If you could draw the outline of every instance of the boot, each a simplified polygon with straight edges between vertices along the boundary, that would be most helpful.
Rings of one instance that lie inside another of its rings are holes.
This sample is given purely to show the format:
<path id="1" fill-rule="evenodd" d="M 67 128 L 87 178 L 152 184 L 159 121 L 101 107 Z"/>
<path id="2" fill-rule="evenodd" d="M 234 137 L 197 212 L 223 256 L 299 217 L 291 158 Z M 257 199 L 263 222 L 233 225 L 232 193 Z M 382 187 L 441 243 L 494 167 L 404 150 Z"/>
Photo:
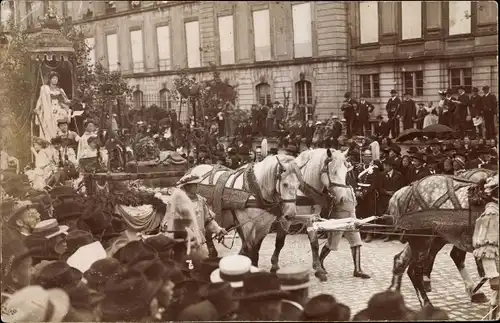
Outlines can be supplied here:
<path id="1" fill-rule="evenodd" d="M 361 246 L 357 246 L 355 247 L 351 247 L 351 249 L 355 270 L 354 268 L 353 276 L 359 278 L 367 279 L 371 277 L 370 276 L 363 272 L 361 268 L 360 250 Z"/>
<path id="2" fill-rule="evenodd" d="M 319 259 L 321 267 L 326 273 L 326 270 L 324 266 L 324 261 L 327 256 L 328 256 L 331 251 L 326 245 L 324 245 L 320 253 Z"/>

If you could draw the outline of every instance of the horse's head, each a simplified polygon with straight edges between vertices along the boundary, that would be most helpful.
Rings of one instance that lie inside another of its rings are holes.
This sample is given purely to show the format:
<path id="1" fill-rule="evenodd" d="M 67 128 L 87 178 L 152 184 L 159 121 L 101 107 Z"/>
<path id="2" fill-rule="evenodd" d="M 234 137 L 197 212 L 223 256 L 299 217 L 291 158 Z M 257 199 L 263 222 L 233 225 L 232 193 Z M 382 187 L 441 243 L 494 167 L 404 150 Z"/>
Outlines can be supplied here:
<path id="1" fill-rule="evenodd" d="M 257 178 L 261 178 L 261 189 L 264 199 L 270 201 L 275 201 L 280 204 L 282 213 L 285 217 L 294 217 L 297 211 L 296 208 L 297 190 L 298 190 L 302 180 L 302 176 L 293 156 L 278 156 L 269 156 L 261 162 L 256 164 L 254 168 L 255 174 Z"/>
<path id="2" fill-rule="evenodd" d="M 346 158 L 348 151 L 343 152 L 336 150 L 326 149 L 326 158 L 324 159 L 322 167 L 320 171 L 320 179 L 322 183 L 328 190 L 332 195 L 332 190 L 336 187 L 346 187 L 346 180 L 347 174 L 350 168 L 350 164 L 348 163 Z"/>

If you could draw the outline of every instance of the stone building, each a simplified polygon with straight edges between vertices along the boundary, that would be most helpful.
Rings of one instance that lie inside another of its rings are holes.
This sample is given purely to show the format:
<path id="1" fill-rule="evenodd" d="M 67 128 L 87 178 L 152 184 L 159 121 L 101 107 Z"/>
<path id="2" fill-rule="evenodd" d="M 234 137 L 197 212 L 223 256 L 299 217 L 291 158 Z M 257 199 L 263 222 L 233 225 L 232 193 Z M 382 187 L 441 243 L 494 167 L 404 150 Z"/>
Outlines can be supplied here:
<path id="1" fill-rule="evenodd" d="M 411 92 L 415 101 L 426 103 L 432 101 L 436 104 L 439 99 L 437 91 L 449 88 L 455 89 L 459 85 L 465 86 L 469 93 L 472 86 L 480 88 L 485 85 L 490 85 L 492 93 L 498 95 L 498 56 L 497 3 L 493 1 L 404 1 L 390 2 L 365 1 L 349 3 L 349 16 L 351 53 L 350 62 L 352 77 L 350 85 L 356 95 L 365 94 L 379 109 L 374 113 L 386 114 L 385 105 L 390 96 L 391 89 L 397 90 L 400 96 L 407 91 Z"/>
<path id="2" fill-rule="evenodd" d="M 89 45 L 95 47 L 91 58 L 112 69 L 119 67 L 135 89 L 134 104 L 139 107 L 149 96 L 158 97 L 162 104 L 177 104 L 168 100 L 168 94 L 179 71 L 185 69 L 198 79 L 210 78 L 211 63 L 216 65 L 222 77 L 238 89 L 237 107 L 250 108 L 255 102 L 284 101 L 284 92 L 290 93 L 290 101 L 305 104 L 310 108 L 317 101 L 316 114 L 322 119 L 333 114 L 341 115 L 340 107 L 345 91 L 352 91 L 356 98 L 363 93 L 377 108 L 372 117 L 379 113 L 385 114 L 385 106 L 391 89 L 396 89 L 400 95 L 407 91 L 412 92 L 415 100 L 421 102 L 438 101 L 437 91 L 462 85 L 467 87 L 489 85 L 496 95 L 498 85 L 497 48 L 497 4 L 492 1 L 383 1 L 338 2 L 324 1 L 311 2 L 243 1 L 234 2 L 216 1 L 9 1 L 1 5 L 16 11 L 15 19 L 28 28 L 35 29 L 39 27 L 36 17 L 43 15 L 49 5 L 54 5 L 63 16 L 70 17 L 74 23 L 84 27 Z"/>
<path id="3" fill-rule="evenodd" d="M 249 1 L 235 2 L 211 1 L 23 1 L 18 4 L 18 10 L 25 19 L 21 23 L 37 28 L 37 21 L 30 16 L 40 16 L 50 2 L 57 8 L 57 12 L 71 17 L 75 24 L 85 26 L 89 44 L 95 46 L 93 59 L 98 60 L 111 69 L 119 67 L 137 91 L 133 97 L 139 106 L 142 99 L 152 95 L 165 96 L 173 87 L 173 80 L 181 69 L 185 69 L 199 80 L 210 78 L 210 64 L 216 64 L 223 78 L 238 89 L 237 106 L 248 109 L 255 103 L 279 100 L 283 104 L 284 93 L 290 93 L 290 108 L 292 102 L 302 103 L 310 107 L 317 101 L 316 112 L 322 118 L 329 116 L 332 112 L 339 113 L 340 104 L 348 87 L 348 65 L 347 4 L 340 2 L 304 2 Z"/>

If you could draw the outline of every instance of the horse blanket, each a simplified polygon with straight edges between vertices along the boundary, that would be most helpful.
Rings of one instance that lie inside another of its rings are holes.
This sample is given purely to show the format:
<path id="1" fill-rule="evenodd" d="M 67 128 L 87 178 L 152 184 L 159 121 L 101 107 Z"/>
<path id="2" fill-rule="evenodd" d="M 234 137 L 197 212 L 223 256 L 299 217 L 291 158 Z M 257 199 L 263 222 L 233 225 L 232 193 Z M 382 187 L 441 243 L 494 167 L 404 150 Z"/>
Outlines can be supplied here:
<path id="1" fill-rule="evenodd" d="M 472 236 L 475 222 L 482 212 L 481 208 L 473 205 L 469 205 L 468 190 L 474 183 L 457 177 L 442 175 L 431 175 L 401 189 L 394 194 L 389 204 L 389 214 L 393 215 L 395 228 L 403 231 L 408 230 L 416 231 L 421 230 L 429 230 L 442 236 L 462 249 L 472 252 Z"/>

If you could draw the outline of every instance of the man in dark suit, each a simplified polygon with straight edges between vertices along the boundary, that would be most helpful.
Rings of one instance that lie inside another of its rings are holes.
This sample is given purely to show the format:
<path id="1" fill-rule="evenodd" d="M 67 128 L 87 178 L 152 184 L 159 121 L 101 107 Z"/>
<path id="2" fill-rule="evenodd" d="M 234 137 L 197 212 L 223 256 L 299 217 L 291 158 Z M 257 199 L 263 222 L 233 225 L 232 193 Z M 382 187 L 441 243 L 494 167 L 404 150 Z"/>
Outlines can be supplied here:
<path id="1" fill-rule="evenodd" d="M 331 143 L 331 147 L 329 148 L 339 149 L 340 147 L 338 139 L 341 136 L 342 132 L 342 124 L 339 120 L 338 116 L 333 116 L 332 119 L 333 123 L 332 124 L 331 137 L 330 141 Z"/>
<path id="2" fill-rule="evenodd" d="M 282 300 L 280 321 L 300 321 L 303 313 L 304 307 L 308 300 L 309 296 L 309 271 L 295 267 L 284 267 L 286 268 L 280 269 L 276 273 L 281 285 L 281 290 L 288 292 L 288 295 Z"/>
<path id="3" fill-rule="evenodd" d="M 495 123 L 496 115 L 498 111 L 498 106 L 497 99 L 495 95 L 489 92 L 490 90 L 489 86 L 484 86 L 482 89 L 485 95 L 482 97 L 483 103 L 483 107 L 484 125 L 487 139 L 495 138 Z"/>
<path id="4" fill-rule="evenodd" d="M 431 140 L 427 143 L 430 145 L 431 151 L 431 156 L 436 160 L 437 164 L 437 171 L 440 172 L 443 170 L 443 164 L 446 157 L 441 151 L 441 143 L 435 138 Z"/>
<path id="5" fill-rule="evenodd" d="M 412 158 L 412 163 L 414 167 L 412 176 L 411 177 L 411 182 L 417 181 L 425 177 L 430 175 L 429 169 L 425 166 L 425 158 L 424 154 L 420 153 L 416 153 L 418 154 L 414 154 L 410 157 Z"/>
<path id="6" fill-rule="evenodd" d="M 472 94 L 470 98 L 470 107 L 469 107 L 471 119 L 474 120 L 474 118 L 478 118 L 483 116 L 483 99 L 479 94 L 479 90 L 477 87 L 473 87 L 472 90 Z M 478 137 L 483 137 L 483 125 L 481 124 L 482 125 L 475 126 L 476 130 L 476 133 Z"/>
<path id="7" fill-rule="evenodd" d="M 383 161 L 384 174 L 382 178 L 381 188 L 380 193 L 381 197 L 380 198 L 383 212 L 386 212 L 390 199 L 394 194 L 398 190 L 405 186 L 405 180 L 402 174 L 394 168 L 399 164 L 394 158 L 388 157 Z M 384 241 L 390 241 L 392 237 L 389 233 L 384 239 Z"/>
<path id="8" fill-rule="evenodd" d="M 393 138 L 397 138 L 399 134 L 400 112 L 401 101 L 397 95 L 397 91 L 393 90 L 390 91 L 391 97 L 388 101 L 386 105 L 387 116 L 389 120 L 388 122 L 390 130 L 390 133 Z"/>
<path id="9" fill-rule="evenodd" d="M 366 101 L 365 96 L 361 95 L 359 104 L 357 106 L 357 122 L 358 134 L 363 136 L 364 135 L 370 135 L 371 133 L 371 126 L 369 120 L 370 115 L 373 111 L 375 109 L 374 105 Z"/>
<path id="10" fill-rule="evenodd" d="M 375 129 L 374 129 L 376 137 L 386 137 L 389 135 L 390 127 L 388 123 L 384 121 L 383 122 L 383 117 L 381 115 L 377 116 L 377 122 L 375 125 Z"/>
<path id="11" fill-rule="evenodd" d="M 464 137 L 468 129 L 467 123 L 468 109 L 470 105 L 470 99 L 468 95 L 467 95 L 463 86 L 458 87 L 458 94 L 459 94 L 456 108 L 454 114 L 454 120 L 457 131 L 458 130 L 462 137 Z"/>
<path id="12" fill-rule="evenodd" d="M 346 92 L 344 96 L 345 99 L 341 108 L 342 112 L 343 110 L 343 115 L 346 121 L 346 136 L 348 137 L 352 137 L 353 132 L 355 132 L 356 120 L 356 116 L 357 102 L 351 97 L 351 93 L 350 92 Z"/>
<path id="13" fill-rule="evenodd" d="M 404 95 L 404 99 L 401 104 L 401 117 L 403 121 L 403 128 L 404 130 L 414 128 L 414 119 L 416 118 L 416 114 L 417 110 L 416 104 L 411 98 L 411 93 L 407 91 Z"/>

